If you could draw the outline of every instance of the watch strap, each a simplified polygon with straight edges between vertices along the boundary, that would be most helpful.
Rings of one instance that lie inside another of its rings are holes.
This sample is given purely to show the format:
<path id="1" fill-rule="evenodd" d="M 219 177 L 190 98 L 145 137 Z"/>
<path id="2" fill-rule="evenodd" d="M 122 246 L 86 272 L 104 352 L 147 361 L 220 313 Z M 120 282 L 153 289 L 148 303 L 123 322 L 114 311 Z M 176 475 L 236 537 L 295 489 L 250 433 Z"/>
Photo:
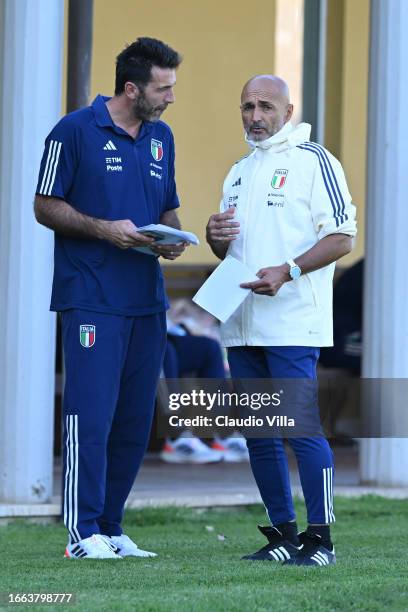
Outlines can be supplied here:
<path id="1" fill-rule="evenodd" d="M 293 259 L 289 259 L 286 263 L 288 264 L 290 268 L 289 270 L 289 274 L 292 279 L 293 280 L 299 278 L 299 277 L 302 273 L 301 267 L 297 265 Z M 296 271 L 296 272 L 293 271 L 297 270 Z"/>

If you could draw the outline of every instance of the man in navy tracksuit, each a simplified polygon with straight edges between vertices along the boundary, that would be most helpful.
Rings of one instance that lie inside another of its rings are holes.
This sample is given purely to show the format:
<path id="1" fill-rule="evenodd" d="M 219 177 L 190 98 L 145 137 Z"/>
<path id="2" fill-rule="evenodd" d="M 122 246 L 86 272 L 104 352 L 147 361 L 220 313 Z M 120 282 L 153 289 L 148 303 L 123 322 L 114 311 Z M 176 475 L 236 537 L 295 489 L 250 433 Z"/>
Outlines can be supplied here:
<path id="1" fill-rule="evenodd" d="M 214 253 L 221 259 L 229 254 L 247 265 L 259 278 L 257 282 L 242 283 L 242 287 L 252 290 L 242 304 L 221 327 L 221 340 L 228 349 L 228 359 L 232 376 L 238 379 L 288 379 L 286 386 L 295 398 L 288 412 L 296 408 L 300 416 L 313 423 L 317 416 L 316 369 L 320 347 L 333 345 L 332 307 L 332 284 L 335 261 L 350 251 L 356 230 L 355 212 L 340 163 L 323 147 L 309 141 L 310 125 L 302 123 L 295 127 L 290 122 L 293 111 L 286 82 L 272 75 L 261 75 L 251 79 L 242 90 L 241 113 L 247 141 L 253 151 L 233 166 L 225 181 L 220 213 L 212 216 L 207 227 L 207 239 Z M 330 446 L 317 427 L 309 437 L 309 427 L 303 423 L 288 441 L 296 456 L 307 510 L 308 528 L 298 536 L 284 443 L 281 437 L 250 437 L 247 442 L 252 469 L 272 526 L 260 528 L 269 541 L 262 549 L 244 558 L 252 560 L 272 560 L 289 564 L 325 566 L 335 562 L 335 554 L 330 535 L 330 525 L 335 519 L 333 509 L 333 486 L 334 464 Z"/>
<path id="2" fill-rule="evenodd" d="M 185 245 L 153 246 L 156 256 L 137 252 L 134 247 L 152 245 L 153 239 L 138 233 L 137 228 L 152 223 L 161 223 L 180 228 L 175 209 L 179 206 L 174 175 L 174 143 L 170 128 L 159 120 L 161 114 L 174 100 L 173 89 L 181 56 L 159 40 L 140 38 L 121 52 L 117 59 L 115 93 L 111 99 L 98 95 L 91 106 L 65 116 L 53 129 L 46 140 L 35 199 L 36 220 L 55 231 L 55 262 L 51 309 L 61 313 L 66 375 L 64 400 L 64 521 L 70 535 L 65 556 L 79 558 L 119 558 L 125 556 L 154 556 L 138 548 L 120 529 L 124 506 L 140 465 L 150 433 L 156 388 L 166 340 L 166 297 L 158 258 L 175 259 L 183 252 Z"/>

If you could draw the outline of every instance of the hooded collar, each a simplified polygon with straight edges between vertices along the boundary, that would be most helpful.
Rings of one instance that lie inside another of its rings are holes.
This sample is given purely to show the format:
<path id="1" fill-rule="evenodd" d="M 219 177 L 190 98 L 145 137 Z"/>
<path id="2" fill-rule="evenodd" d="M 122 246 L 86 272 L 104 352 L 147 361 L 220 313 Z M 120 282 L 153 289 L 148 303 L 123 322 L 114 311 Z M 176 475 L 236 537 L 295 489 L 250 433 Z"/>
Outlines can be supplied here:
<path id="1" fill-rule="evenodd" d="M 269 150 L 272 152 L 278 152 L 292 148 L 303 142 L 308 141 L 310 137 L 311 125 L 306 123 L 300 123 L 295 128 L 291 122 L 287 122 L 276 134 L 265 140 L 257 142 L 250 139 L 246 133 L 245 138 L 246 141 L 252 149 Z"/>

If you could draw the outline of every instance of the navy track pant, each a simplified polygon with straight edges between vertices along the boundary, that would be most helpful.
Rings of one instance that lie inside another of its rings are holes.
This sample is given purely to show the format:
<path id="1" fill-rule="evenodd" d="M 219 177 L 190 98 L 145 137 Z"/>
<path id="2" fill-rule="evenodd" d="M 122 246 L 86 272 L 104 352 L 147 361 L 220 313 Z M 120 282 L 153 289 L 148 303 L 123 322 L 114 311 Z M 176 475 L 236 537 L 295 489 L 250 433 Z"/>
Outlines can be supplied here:
<path id="1" fill-rule="evenodd" d="M 72 309 L 62 313 L 62 325 L 66 378 L 64 398 L 64 520 L 72 543 L 98 533 L 109 535 L 120 535 L 124 506 L 141 463 L 149 439 L 158 379 L 162 364 L 166 335 L 165 313 L 136 317 L 127 317 Z"/>
<path id="2" fill-rule="evenodd" d="M 296 456 L 302 489 L 304 494 L 309 524 L 327 524 L 335 521 L 333 510 L 333 486 L 334 466 L 332 449 L 323 435 L 309 438 L 289 438 L 288 441 Z M 320 350 L 313 347 L 289 346 L 257 347 L 240 346 L 227 349 L 232 378 L 316 379 L 316 368 Z M 277 438 L 246 439 L 250 457 L 251 467 L 270 520 L 275 525 L 295 519 L 295 514 L 291 491 L 288 463 L 283 439 Z M 310 410 L 316 410 L 318 406 L 310 406 Z"/>
<path id="3" fill-rule="evenodd" d="M 169 334 L 167 337 L 167 344 L 164 358 L 163 367 L 165 377 L 169 379 L 176 379 L 187 374 L 193 375 L 199 378 L 206 378 L 223 379 L 225 375 L 222 352 L 219 343 L 214 339 L 202 336 L 195 336 L 191 335 L 179 336 Z"/>

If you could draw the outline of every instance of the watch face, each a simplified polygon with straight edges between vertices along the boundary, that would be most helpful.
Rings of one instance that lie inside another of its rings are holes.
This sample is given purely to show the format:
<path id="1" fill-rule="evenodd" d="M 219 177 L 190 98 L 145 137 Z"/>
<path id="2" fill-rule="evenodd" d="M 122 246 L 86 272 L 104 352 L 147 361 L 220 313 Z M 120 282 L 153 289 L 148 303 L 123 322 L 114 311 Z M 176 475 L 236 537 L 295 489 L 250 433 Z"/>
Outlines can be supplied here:
<path id="1" fill-rule="evenodd" d="M 290 275 L 293 280 L 294 280 L 298 279 L 301 275 L 301 270 L 299 266 L 293 266 L 290 270 Z"/>

